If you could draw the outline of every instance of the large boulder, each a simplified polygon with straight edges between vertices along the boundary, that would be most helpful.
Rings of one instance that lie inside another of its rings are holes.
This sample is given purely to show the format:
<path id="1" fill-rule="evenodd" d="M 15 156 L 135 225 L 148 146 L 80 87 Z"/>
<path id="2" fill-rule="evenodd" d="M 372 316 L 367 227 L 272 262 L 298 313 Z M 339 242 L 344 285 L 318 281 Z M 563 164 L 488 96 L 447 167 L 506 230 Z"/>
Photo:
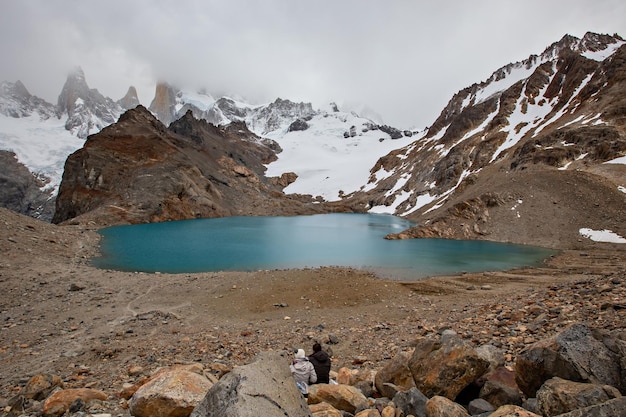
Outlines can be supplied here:
<path id="1" fill-rule="evenodd" d="M 522 405 L 522 397 L 520 391 L 498 381 L 486 381 L 480 391 L 479 397 L 487 401 L 496 407 L 508 404 L 518 405 Z"/>
<path id="2" fill-rule="evenodd" d="M 605 385 L 593 384 L 574 382 L 555 377 L 545 382 L 537 392 L 537 398 L 540 409 L 543 415 L 549 417 L 558 415 L 578 409 L 603 403 L 611 399 L 621 397 L 621 395 L 617 389 L 613 387 Z"/>
<path id="3" fill-rule="evenodd" d="M 99 390 L 84 388 L 76 388 L 74 389 L 67 389 L 54 392 L 44 403 L 42 413 L 44 417 L 57 417 L 66 413 L 74 403 L 83 402 L 86 406 L 94 400 L 105 401 L 108 399 L 107 394 Z"/>
<path id="4" fill-rule="evenodd" d="M 428 417 L 470 417 L 470 414 L 459 404 L 445 397 L 439 396 L 433 396 L 426 404 L 426 412 Z"/>
<path id="5" fill-rule="evenodd" d="M 191 417 L 253 417 L 260 416 L 273 417 L 282 417 L 286 416 L 297 417 L 312 416 L 304 397 L 300 393 L 289 370 L 289 361 L 284 352 L 268 351 L 259 354 L 251 364 L 236 367 L 217 382 L 206 394 L 204 398 L 191 413 Z"/>
<path id="6" fill-rule="evenodd" d="M 405 416 L 412 415 L 418 417 L 426 416 L 426 403 L 428 402 L 428 398 L 415 387 L 406 391 L 398 392 L 393 398 L 393 402 L 396 406 L 399 409 L 403 412 Z"/>
<path id="7" fill-rule="evenodd" d="M 541 417 L 541 416 L 525 409 L 519 406 L 513 405 L 507 405 L 500 407 L 494 412 L 488 415 L 490 417 Z"/>
<path id="8" fill-rule="evenodd" d="M 481 378 L 482 386 L 479 393 L 479 397 L 487 401 L 496 407 L 496 408 L 507 404 L 522 405 L 522 394 L 515 381 L 515 373 L 504 367 L 499 367 L 494 370 L 487 373 Z"/>
<path id="9" fill-rule="evenodd" d="M 619 389 L 622 393 L 626 392 L 626 343 L 594 331 L 584 324 L 573 324 L 555 336 L 538 342 L 530 346 L 517 357 L 515 366 L 516 374 L 516 381 L 520 389 L 529 397 L 533 397 L 544 382 L 553 377 L 558 377 L 577 382 L 583 382 L 610 385 Z"/>
<path id="10" fill-rule="evenodd" d="M 313 417 L 343 417 L 343 414 L 338 410 L 329 404 L 324 402 L 321 403 L 313 404 L 309 406 L 311 412 Z"/>
<path id="11" fill-rule="evenodd" d="M 201 400 L 213 384 L 210 380 L 203 375 L 203 367 L 199 364 L 192 365 L 181 365 L 160 369 L 143 385 L 134 393 L 129 402 L 129 412 L 136 417 L 187 417 Z"/>
<path id="12" fill-rule="evenodd" d="M 48 397 L 53 390 L 57 388 L 63 388 L 64 384 L 62 380 L 59 376 L 50 374 L 39 374 L 30 378 L 20 393 L 22 395 L 26 398 L 41 401 Z"/>
<path id="13" fill-rule="evenodd" d="M 416 386 L 408 365 L 411 355 L 410 353 L 400 351 L 390 361 L 386 363 L 384 367 L 376 373 L 375 380 L 375 384 L 376 388 L 381 395 L 390 398 L 392 398 L 398 390 L 407 390 Z M 393 384 L 396 388 L 389 387 L 387 384 Z"/>
<path id="14" fill-rule="evenodd" d="M 624 415 L 624 410 L 626 410 L 626 397 L 621 397 L 614 399 L 595 405 L 578 409 L 570 412 L 559 415 L 559 417 L 612 417 Z"/>
<path id="15" fill-rule="evenodd" d="M 308 402 L 311 404 L 322 402 L 328 403 L 338 410 L 348 412 L 353 414 L 358 410 L 367 408 L 368 404 L 367 398 L 355 387 L 348 385 L 336 384 L 314 384 L 309 389 Z"/>
<path id="16" fill-rule="evenodd" d="M 484 374 L 489 367 L 489 362 L 476 353 L 472 346 L 458 337 L 456 333 L 447 331 L 443 335 L 440 340 L 425 338 L 419 341 L 409 362 L 409 367 L 417 388 L 425 395 L 429 397 L 440 395 L 452 400 L 465 388 Z"/>

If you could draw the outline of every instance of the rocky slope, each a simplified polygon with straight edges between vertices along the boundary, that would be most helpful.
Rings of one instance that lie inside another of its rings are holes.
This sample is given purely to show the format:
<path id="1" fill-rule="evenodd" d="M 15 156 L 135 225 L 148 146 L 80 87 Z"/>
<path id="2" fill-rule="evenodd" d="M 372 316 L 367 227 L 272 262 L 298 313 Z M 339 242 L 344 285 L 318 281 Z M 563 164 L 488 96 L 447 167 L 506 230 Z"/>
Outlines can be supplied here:
<path id="1" fill-rule="evenodd" d="M 66 129 L 80 138 L 86 139 L 89 134 L 98 132 L 104 127 L 116 121 L 119 116 L 123 111 L 122 105 L 104 96 L 95 89 L 90 89 L 86 82 L 84 73 L 81 68 L 76 68 L 73 72 L 69 74 L 65 84 L 58 98 L 57 107 L 57 113 L 59 118 L 67 116 Z M 126 102 L 132 101 L 132 98 L 127 97 Z"/>
<path id="2" fill-rule="evenodd" d="M 346 367 L 366 376 L 386 366 L 399 352 L 410 353 L 421 336 L 436 337 L 448 328 L 474 346 L 491 345 L 501 350 L 510 368 L 526 347 L 557 334 L 572 323 L 583 323 L 624 341 L 626 278 L 624 269 L 625 251 L 617 245 L 597 244 L 583 252 L 567 250 L 548 260 L 546 267 L 502 272 L 465 274 L 413 282 L 385 281 L 361 271 L 338 268 L 272 271 L 183 274 L 151 274 L 98 270 L 89 264 L 90 257 L 97 253 L 98 235 L 93 229 L 79 225 L 56 226 L 0 208 L 0 293 L 5 295 L 0 301 L 0 367 L 0 409 L 24 415 L 40 416 L 46 396 L 17 403 L 9 401 L 26 393 L 27 380 L 38 374 L 55 374 L 66 389 L 87 388 L 102 391 L 106 398 L 83 405 L 91 414 L 129 415 L 128 401 L 121 399 L 161 367 L 192 363 L 205 368 L 207 374 L 221 375 L 238 365 L 249 363 L 258 353 L 268 350 L 289 351 L 296 346 L 309 350 L 314 340 L 332 342 L 333 372 Z"/>
<path id="3" fill-rule="evenodd" d="M 146 109 L 140 106 L 125 113 L 118 122 L 89 137 L 83 148 L 70 155 L 66 162 L 63 179 L 56 202 L 56 211 L 52 222 L 59 223 L 72 219 L 76 222 L 92 222 L 98 224 L 140 223 L 195 218 L 218 217 L 240 215 L 316 213 L 331 209 L 321 204 L 315 204 L 308 197 L 286 196 L 280 191 L 292 180 L 288 174 L 278 178 L 266 178 L 264 165 L 275 158 L 276 144 L 268 140 L 263 140 L 249 131 L 243 123 L 232 123 L 224 127 L 217 127 L 202 120 L 195 119 L 190 111 L 167 128 Z"/>
<path id="4" fill-rule="evenodd" d="M 5 207 L 14 211 L 47 221 L 50 221 L 54 213 L 54 200 L 51 194 L 41 190 L 46 190 L 46 180 L 33 175 L 24 165 L 19 163 L 14 153 L 0 150 L 0 166 L 5 167 L 0 172 L 0 199 Z"/>
<path id="5" fill-rule="evenodd" d="M 620 37 L 587 33 L 583 39 L 567 36 L 549 47 L 540 55 L 499 69 L 485 82 L 472 85 L 456 94 L 427 132 L 411 144 L 380 159 L 371 171 L 370 183 L 365 190 L 350 196 L 367 208 L 387 205 L 421 225 L 395 237 L 424 237 L 475 238 L 520 242 L 533 235 L 532 242 L 543 244 L 541 233 L 547 223 L 556 222 L 563 224 L 560 238 L 565 247 L 579 240 L 578 229 L 587 227 L 606 229 L 626 235 L 626 197 L 625 192 L 626 165 L 607 163 L 626 156 L 626 94 L 626 44 Z M 517 225 L 512 233 L 499 231 L 500 226 L 511 222 Z"/>
<path id="6" fill-rule="evenodd" d="M 13 157 L 0 159 L 0 164 L 7 189 L 0 196 L 0 205 L 49 222 L 54 213 L 54 203 L 61 175 L 57 174 L 69 152 L 75 150 L 87 136 L 116 121 L 125 109 L 133 108 L 139 103 L 136 90 L 131 86 L 124 98 L 117 102 L 88 87 L 83 70 L 78 68 L 69 74 L 55 105 L 31 94 L 20 81 L 14 83 L 2 82 L 0 90 L 0 115 L 7 117 L 0 122 L 0 145 L 2 150 L 13 153 Z M 31 186 L 34 177 L 40 184 L 39 188 Z M 23 191 L 25 186 L 29 187 L 28 192 Z"/>

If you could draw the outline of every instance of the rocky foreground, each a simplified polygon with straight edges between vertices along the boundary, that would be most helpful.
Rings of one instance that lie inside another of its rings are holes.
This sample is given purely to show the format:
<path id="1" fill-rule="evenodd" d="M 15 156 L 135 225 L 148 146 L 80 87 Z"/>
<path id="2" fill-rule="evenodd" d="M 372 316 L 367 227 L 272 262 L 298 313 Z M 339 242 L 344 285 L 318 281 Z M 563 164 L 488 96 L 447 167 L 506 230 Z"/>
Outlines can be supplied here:
<path id="1" fill-rule="evenodd" d="M 5 415 L 145 415 L 131 407 L 134 392 L 150 379 L 179 365 L 207 382 L 197 403 L 211 386 L 218 386 L 229 375 L 237 375 L 243 365 L 256 367 L 261 357 L 279 355 L 278 374 L 286 370 L 293 347 L 301 347 L 308 351 L 317 339 L 333 354 L 333 369 L 342 389 L 353 391 L 354 385 L 367 401 L 347 413 L 392 413 L 384 398 L 393 398 L 396 411 L 400 407 L 393 391 L 383 395 L 374 375 L 384 375 L 389 366 L 404 357 L 409 364 L 419 350 L 426 358 L 442 349 L 448 339 L 471 351 L 492 351 L 507 376 L 519 374 L 517 364 L 536 346 L 558 346 L 553 337 L 571 329 L 596 341 L 590 352 L 586 342 L 570 350 L 589 362 L 569 368 L 564 380 L 614 386 L 603 390 L 605 398 L 623 393 L 626 302 L 626 254 L 621 245 L 589 244 L 579 250 L 565 251 L 547 261 L 546 267 L 435 278 L 414 282 L 383 281 L 365 272 L 341 268 L 326 268 L 291 271 L 260 271 L 252 273 L 144 274 L 97 270 L 89 265 L 89 258 L 97 253 L 98 236 L 94 231 L 78 226 L 54 226 L 0 209 L 0 388 L 0 405 Z M 415 387 L 394 379 L 386 382 L 390 390 L 408 393 L 421 392 L 433 404 L 454 400 L 468 412 L 470 402 L 479 398 L 488 381 L 480 374 L 462 395 L 426 390 L 410 371 Z M 606 359 L 598 350 L 602 344 L 613 365 L 607 373 L 622 379 L 619 383 L 600 381 L 587 358 Z M 523 405 L 535 395 L 518 383 L 514 391 Z M 302 408 L 302 412 L 333 416 L 334 411 L 320 411 L 318 405 Z M 584 369 L 576 379 L 571 369 Z M 547 371 L 539 380 L 553 380 Z M 317 401 L 313 391 L 308 401 Z"/>

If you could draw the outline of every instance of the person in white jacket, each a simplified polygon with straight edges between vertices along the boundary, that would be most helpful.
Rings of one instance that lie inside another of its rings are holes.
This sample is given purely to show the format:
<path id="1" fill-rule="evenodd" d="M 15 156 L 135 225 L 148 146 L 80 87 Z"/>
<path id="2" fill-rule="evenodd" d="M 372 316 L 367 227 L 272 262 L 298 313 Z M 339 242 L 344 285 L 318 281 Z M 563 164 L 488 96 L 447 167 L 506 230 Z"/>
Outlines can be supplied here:
<path id="1" fill-rule="evenodd" d="M 304 349 L 298 349 L 295 353 L 295 357 L 290 367 L 291 372 L 295 380 L 298 387 L 304 396 L 308 396 L 308 385 L 317 382 L 317 376 L 313 364 L 307 359 Z"/>

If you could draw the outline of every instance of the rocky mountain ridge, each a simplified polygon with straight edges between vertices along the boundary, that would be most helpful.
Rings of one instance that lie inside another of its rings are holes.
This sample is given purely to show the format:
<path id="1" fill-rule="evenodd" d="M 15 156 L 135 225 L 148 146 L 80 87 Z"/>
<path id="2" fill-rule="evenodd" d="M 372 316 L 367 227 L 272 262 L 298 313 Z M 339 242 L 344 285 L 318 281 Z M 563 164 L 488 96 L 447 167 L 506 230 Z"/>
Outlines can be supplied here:
<path id="1" fill-rule="evenodd" d="M 11 83 L 5 82 L 0 93 L 0 113 L 7 117 L 0 125 L 0 148 L 14 153 L 18 164 L 26 166 L 27 170 L 12 169 L 13 164 L 4 165 L 5 171 L 11 170 L 11 174 L 6 176 L 12 190 L 17 190 L 25 183 L 30 183 L 39 178 L 47 185 L 41 187 L 37 200 L 46 202 L 45 206 L 23 212 L 35 215 L 44 220 L 50 220 L 53 215 L 54 202 L 61 179 L 64 159 L 60 154 L 69 155 L 83 144 L 73 138 L 83 139 L 116 121 L 125 110 L 135 108 L 139 103 L 136 90 L 133 86 L 122 99 L 115 101 L 88 87 L 83 71 L 77 67 L 68 77 L 55 106 L 29 93 L 21 82 Z M 228 97 L 215 98 L 205 91 L 193 92 L 180 90 L 163 82 L 156 86 L 155 96 L 149 110 L 166 126 L 191 112 L 196 119 L 205 120 L 217 126 L 224 126 L 231 123 L 245 123 L 249 129 L 259 135 L 276 138 L 288 135 L 292 132 L 305 130 L 310 126 L 306 123 L 316 116 L 320 120 L 328 116 L 328 111 L 314 109 L 310 103 L 296 103 L 278 98 L 274 102 L 263 105 L 253 105 Z M 356 128 L 363 125 L 373 126 L 373 121 L 340 111 L 336 106 L 331 106 L 330 110 L 336 121 L 331 128 L 322 123 L 318 122 L 314 133 L 338 138 L 356 136 Z M 32 193 L 12 193 L 2 205 L 6 207 L 16 207 L 15 201 L 32 197 Z M 401 131 L 393 128 L 386 133 L 381 129 L 382 138 L 393 138 L 402 137 Z M 17 206 L 30 207 L 40 203 L 32 200 L 20 201 Z M 384 154 L 389 147 L 384 147 L 377 156 Z M 33 155 L 33 147 L 37 148 L 37 156 Z M 48 131 L 50 138 L 45 137 Z"/>
<path id="2" fill-rule="evenodd" d="M 56 204 L 53 222 L 92 223 L 103 225 L 153 222 L 184 219 L 264 214 L 270 212 L 284 214 L 300 214 L 317 213 L 330 210 L 326 205 L 313 203 L 310 198 L 284 195 L 280 190 L 290 182 L 289 174 L 279 178 L 266 178 L 264 165 L 276 158 L 277 145 L 271 141 L 262 139 L 250 132 L 243 123 L 234 123 L 221 127 L 196 119 L 190 110 L 167 128 L 142 105 L 122 114 L 118 122 L 103 129 L 100 133 L 90 136 L 83 147 L 68 157 Z"/>
<path id="3" fill-rule="evenodd" d="M 625 156 L 624 89 L 625 41 L 619 36 L 587 33 L 581 40 L 568 34 L 539 54 L 498 69 L 486 81 L 472 85 L 456 93 L 432 125 L 423 132 L 401 131 L 342 111 L 332 105 L 326 110 L 316 110 L 310 104 L 278 99 L 268 105 L 254 106 L 226 96 L 216 99 L 207 92 L 186 92 L 162 82 L 158 86 L 150 110 L 162 122 L 171 122 L 187 114 L 221 127 L 238 121 L 258 135 L 275 140 L 284 149 L 277 161 L 268 165 L 267 175 L 280 178 L 286 193 L 294 194 L 296 201 L 302 193 L 320 201 L 333 201 L 352 211 L 399 214 L 417 222 L 422 226 L 389 238 L 422 237 L 481 238 L 505 241 L 545 244 L 541 231 L 555 228 L 553 224 L 565 214 L 571 219 L 557 231 L 564 247 L 580 241 L 580 229 L 612 230 L 624 237 L 624 163 L 617 163 Z M 57 105 L 69 115 L 65 127 L 76 132 L 85 132 L 103 125 L 122 109 L 122 101 L 128 105 L 136 103 L 136 92 L 131 88 L 124 100 L 113 102 L 87 87 L 81 70 L 69 78 Z M 8 115 L 8 103 L 19 108 L 11 114 L 33 114 L 33 99 L 22 85 L 6 85 L 1 108 Z M 38 112 L 49 118 L 51 105 Z M 347 178 L 360 169 L 366 174 Z M 355 158 L 368 148 L 369 156 Z M 76 120 L 88 121 L 74 126 Z M 270 207 L 264 214 L 274 214 Z"/>
<path id="4" fill-rule="evenodd" d="M 562 213 L 568 212 L 579 229 L 587 221 L 602 229 L 610 229 L 626 235 L 624 227 L 624 164 L 607 164 L 626 155 L 626 121 L 624 93 L 626 89 L 626 43 L 620 36 L 587 34 L 581 40 L 568 35 L 538 56 L 499 69 L 485 82 L 473 85 L 456 93 L 429 130 L 409 145 L 385 156 L 372 168 L 369 183 L 363 190 L 347 197 L 362 204 L 365 208 L 392 207 L 395 213 L 418 221 L 422 225 L 392 238 L 419 237 L 484 238 L 519 242 L 516 237 L 498 232 L 498 226 L 506 222 L 518 222 L 521 230 L 528 231 L 531 225 L 538 227 L 559 218 L 545 215 L 554 211 L 550 206 L 558 203 Z M 571 190 L 567 195 L 562 191 L 579 186 L 596 197 L 591 211 L 581 212 L 587 194 Z M 562 238 L 571 245 L 581 237 L 573 226 Z"/>

